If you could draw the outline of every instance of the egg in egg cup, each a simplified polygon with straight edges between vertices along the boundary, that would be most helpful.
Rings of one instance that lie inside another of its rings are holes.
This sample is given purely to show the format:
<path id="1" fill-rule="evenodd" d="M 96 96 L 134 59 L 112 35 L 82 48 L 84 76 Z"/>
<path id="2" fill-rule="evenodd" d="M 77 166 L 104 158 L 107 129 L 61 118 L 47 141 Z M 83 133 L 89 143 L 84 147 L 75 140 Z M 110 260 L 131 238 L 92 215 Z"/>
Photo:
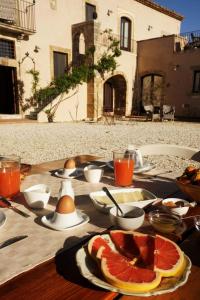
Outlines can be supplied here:
<path id="1" fill-rule="evenodd" d="M 64 165 L 63 174 L 65 176 L 69 176 L 73 174 L 76 170 L 76 163 L 74 159 L 70 159 L 66 160 Z"/>
<path id="2" fill-rule="evenodd" d="M 82 218 L 77 213 L 73 199 L 68 195 L 63 195 L 59 200 L 57 204 L 56 209 L 53 215 L 51 222 L 56 224 L 56 226 L 62 228 L 71 227 L 76 225 L 82 222 Z"/>

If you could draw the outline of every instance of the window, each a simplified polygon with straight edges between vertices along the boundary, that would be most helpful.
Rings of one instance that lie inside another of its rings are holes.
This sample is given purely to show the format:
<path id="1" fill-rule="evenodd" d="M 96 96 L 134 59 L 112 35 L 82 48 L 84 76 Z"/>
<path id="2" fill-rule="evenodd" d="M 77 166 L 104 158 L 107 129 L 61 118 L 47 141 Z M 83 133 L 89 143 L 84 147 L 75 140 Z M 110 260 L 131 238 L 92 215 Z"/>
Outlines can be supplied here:
<path id="1" fill-rule="evenodd" d="M 1 39 L 0 40 L 0 57 L 7 57 L 13 59 L 15 58 L 15 55 L 14 42 L 9 40 Z"/>
<path id="2" fill-rule="evenodd" d="M 200 71 L 195 71 L 194 74 L 193 89 L 193 93 L 200 93 Z"/>
<path id="3" fill-rule="evenodd" d="M 68 65 L 68 55 L 65 53 L 63 53 L 55 51 L 53 52 L 54 66 L 54 77 L 55 79 L 65 74 L 66 72 L 66 68 Z"/>
<path id="4" fill-rule="evenodd" d="M 122 50 L 131 51 L 131 22 L 128 18 L 124 17 L 122 17 L 121 20 L 120 37 L 120 47 Z"/>
<path id="5" fill-rule="evenodd" d="M 86 21 L 88 21 L 93 20 L 97 18 L 96 8 L 97 7 L 91 4 L 87 3 L 86 4 Z"/>

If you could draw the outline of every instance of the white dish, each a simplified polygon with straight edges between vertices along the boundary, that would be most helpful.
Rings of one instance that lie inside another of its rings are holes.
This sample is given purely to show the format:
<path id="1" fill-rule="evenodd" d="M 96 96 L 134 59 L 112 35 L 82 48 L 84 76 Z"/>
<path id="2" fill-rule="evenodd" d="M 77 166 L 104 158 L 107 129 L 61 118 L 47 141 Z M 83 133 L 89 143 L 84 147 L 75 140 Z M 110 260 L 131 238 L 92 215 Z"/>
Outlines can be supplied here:
<path id="1" fill-rule="evenodd" d="M 63 173 L 64 169 L 60 169 L 54 173 L 56 176 L 64 179 L 68 179 L 72 178 L 71 179 L 79 177 L 83 175 L 83 169 L 79 168 L 77 168 L 72 174 L 68 175 L 64 175 Z"/>
<path id="2" fill-rule="evenodd" d="M 52 229 L 60 231 L 64 231 L 73 229 L 81 226 L 89 222 L 90 219 L 89 218 L 86 214 L 82 213 L 81 212 L 77 210 L 77 214 L 78 214 L 82 221 L 81 222 L 77 224 L 72 226 L 66 227 L 61 228 L 61 227 L 56 225 L 56 223 L 52 222 L 52 217 L 53 219 L 54 212 L 49 214 L 50 215 L 44 216 L 41 219 L 41 220 L 43 224 Z"/>
<path id="3" fill-rule="evenodd" d="M 174 213 L 178 214 L 178 215 L 182 216 L 186 215 L 189 209 L 189 202 L 183 199 L 177 198 L 167 198 L 163 200 L 162 201 L 162 205 L 163 205 L 169 209 Z M 179 201 L 183 202 L 184 206 L 182 207 L 175 207 L 167 205 L 167 203 L 172 203 L 176 204 L 176 202 L 177 202 Z"/>
<path id="4" fill-rule="evenodd" d="M 139 168 L 134 168 L 134 172 L 132 173 L 136 174 L 143 173 L 149 171 L 154 168 L 154 165 L 147 162 L 144 162 L 143 166 Z M 114 169 L 113 165 L 113 161 L 109 161 L 107 162 L 106 163 L 106 164 L 109 168 Z"/>
<path id="5" fill-rule="evenodd" d="M 147 205 L 157 200 L 157 197 L 153 194 L 147 190 L 140 188 L 118 188 L 120 189 L 110 190 L 111 193 L 119 204 L 121 203 L 138 207 L 142 208 Z M 90 197 L 93 202 L 94 206 L 99 210 L 105 213 L 108 213 L 109 211 L 114 205 L 108 197 L 107 197 L 104 191 L 96 191 L 98 192 L 93 192 L 89 194 Z M 142 195 L 142 197 L 146 200 L 141 200 L 137 201 L 135 200 L 131 200 L 132 194 L 136 194 L 133 197 L 137 194 Z M 122 197 L 122 200 L 118 201 L 117 197 Z M 101 197 L 105 197 L 106 196 L 106 201 L 103 200 L 105 199 L 101 199 Z M 120 193 L 123 196 L 119 196 Z"/>
<path id="6" fill-rule="evenodd" d="M 36 184 L 38 185 L 34 185 L 24 190 L 23 195 L 24 193 L 24 197 L 27 203 L 31 208 L 42 209 L 46 207 L 51 193 L 50 189 L 47 185 L 43 184 Z"/>
<path id="7" fill-rule="evenodd" d="M 1 227 L 5 224 L 6 220 L 6 216 L 4 212 L 2 211 L 0 211 L 0 227 Z"/>
<path id="8" fill-rule="evenodd" d="M 165 285 L 160 284 L 157 288 L 149 292 L 141 293 L 140 292 L 136 293 L 129 292 L 119 288 L 113 286 L 102 279 L 98 278 L 97 274 L 96 276 L 97 265 L 87 252 L 87 248 L 80 248 L 76 254 L 76 259 L 77 265 L 83 277 L 87 279 L 95 285 L 110 291 L 117 292 L 126 295 L 147 297 L 155 295 L 159 295 L 175 291 L 178 288 L 182 286 L 187 282 L 189 275 L 191 271 L 191 267 L 192 265 L 190 259 L 185 255 L 187 265 L 183 274 L 177 281 L 174 281 Z"/>

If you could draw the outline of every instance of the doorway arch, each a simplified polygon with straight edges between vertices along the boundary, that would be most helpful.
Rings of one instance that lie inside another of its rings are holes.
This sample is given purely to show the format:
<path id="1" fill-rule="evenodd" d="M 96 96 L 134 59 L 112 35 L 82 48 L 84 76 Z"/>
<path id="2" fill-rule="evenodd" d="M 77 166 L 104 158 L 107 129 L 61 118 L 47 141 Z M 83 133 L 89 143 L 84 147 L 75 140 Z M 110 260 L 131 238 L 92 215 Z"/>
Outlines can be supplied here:
<path id="1" fill-rule="evenodd" d="M 104 84 L 103 108 L 103 113 L 108 113 L 106 112 L 114 113 L 114 115 L 118 115 L 121 116 L 125 115 L 126 107 L 126 95 L 127 85 L 124 76 L 120 75 L 115 75 L 108 79 Z"/>

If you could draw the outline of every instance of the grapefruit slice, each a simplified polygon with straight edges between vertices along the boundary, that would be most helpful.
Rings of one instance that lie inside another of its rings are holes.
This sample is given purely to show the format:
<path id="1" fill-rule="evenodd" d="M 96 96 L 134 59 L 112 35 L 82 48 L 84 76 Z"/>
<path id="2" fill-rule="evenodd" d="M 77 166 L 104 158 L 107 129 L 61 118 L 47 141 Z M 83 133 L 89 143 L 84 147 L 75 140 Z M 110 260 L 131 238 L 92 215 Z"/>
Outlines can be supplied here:
<path id="1" fill-rule="evenodd" d="M 110 235 L 111 239 L 115 245 L 116 249 L 121 253 L 127 257 L 131 259 L 136 258 L 134 257 L 139 257 L 140 252 L 136 244 L 133 239 L 133 232 L 129 231 L 117 230 L 112 230 L 114 231 L 110 231 Z"/>
<path id="2" fill-rule="evenodd" d="M 112 240 L 119 252 L 132 259 L 135 255 L 138 257 L 137 264 L 141 266 L 141 262 L 145 266 L 159 272 L 163 277 L 177 276 L 181 276 L 185 269 L 186 265 L 184 254 L 178 246 L 172 241 L 166 238 L 159 235 L 153 236 L 148 235 L 137 232 L 128 232 L 121 230 L 110 231 L 110 235 Z M 137 250 L 140 254 L 138 256 Z"/>
<path id="3" fill-rule="evenodd" d="M 154 246 L 155 241 L 154 237 L 146 234 L 144 234 L 137 232 L 128 232 L 121 230 L 117 230 L 113 231 L 110 231 L 110 235 L 112 240 L 119 252 L 132 259 L 135 257 L 139 257 L 138 263 L 142 261 L 146 266 L 151 266 L 153 269 L 154 259 L 154 252 L 155 244 Z"/>
<path id="4" fill-rule="evenodd" d="M 112 250 L 111 249 L 109 245 L 108 241 L 105 241 L 107 240 L 103 238 L 99 235 L 95 235 L 97 236 L 93 236 L 90 240 L 88 244 L 88 251 L 91 256 L 95 259 L 97 258 L 97 253 L 99 249 L 99 248 L 103 246 L 108 251 Z"/>
<path id="5" fill-rule="evenodd" d="M 154 270 L 158 272 L 164 277 L 177 276 L 181 276 L 185 269 L 186 265 L 184 254 L 178 246 L 172 241 L 162 236 L 158 235 L 156 235 L 155 240 L 154 262 Z"/>
<path id="6" fill-rule="evenodd" d="M 161 278 L 160 274 L 151 270 L 137 267 L 132 265 L 130 261 L 126 258 L 120 254 L 112 251 L 108 251 L 103 247 L 101 247 L 96 255 L 101 258 L 101 270 L 106 280 L 112 285 L 123 290 L 131 292 L 144 292 L 149 291 L 155 288 L 160 284 Z"/>

